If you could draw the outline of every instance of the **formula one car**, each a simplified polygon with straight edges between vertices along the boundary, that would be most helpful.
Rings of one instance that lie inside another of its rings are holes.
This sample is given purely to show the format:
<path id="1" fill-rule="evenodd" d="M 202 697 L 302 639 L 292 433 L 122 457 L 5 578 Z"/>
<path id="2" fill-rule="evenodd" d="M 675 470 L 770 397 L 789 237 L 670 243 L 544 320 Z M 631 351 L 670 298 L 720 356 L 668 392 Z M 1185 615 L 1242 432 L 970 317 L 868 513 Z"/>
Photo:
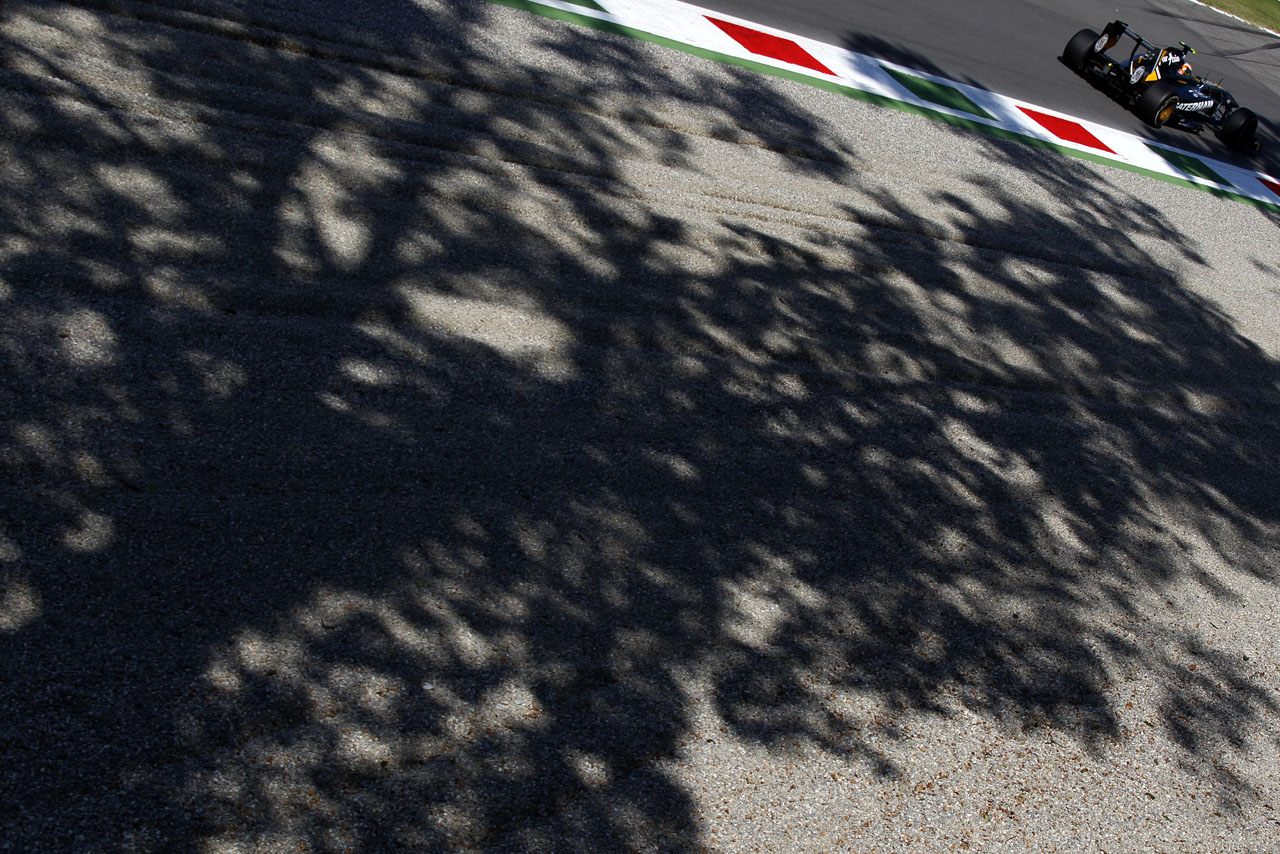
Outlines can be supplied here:
<path id="1" fill-rule="evenodd" d="M 1107 25 L 1102 34 L 1083 28 L 1067 43 L 1062 57 L 1065 64 L 1110 94 L 1151 127 L 1171 126 L 1199 134 L 1205 127 L 1212 128 L 1228 147 L 1252 154 L 1260 149 L 1257 115 L 1239 105 L 1227 90 L 1192 73 L 1189 57 L 1196 52 L 1184 42 L 1172 47 L 1158 47 L 1145 40 L 1120 20 Z M 1123 39 L 1127 40 L 1119 53 L 1110 53 Z"/>

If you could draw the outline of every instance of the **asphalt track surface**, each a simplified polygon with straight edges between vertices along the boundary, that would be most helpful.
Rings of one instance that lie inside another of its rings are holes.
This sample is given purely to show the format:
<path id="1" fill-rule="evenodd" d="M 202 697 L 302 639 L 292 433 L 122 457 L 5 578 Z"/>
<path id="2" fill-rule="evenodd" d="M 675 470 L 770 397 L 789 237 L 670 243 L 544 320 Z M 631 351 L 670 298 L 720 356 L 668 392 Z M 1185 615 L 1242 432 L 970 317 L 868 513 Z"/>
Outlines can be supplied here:
<path id="1" fill-rule="evenodd" d="M 0 64 L 0 852 L 752 851 L 1267 852 L 1280 843 L 1280 214 L 653 45 L 475 1 L 91 2 L 6 3 Z"/>
<path id="2" fill-rule="evenodd" d="M 1092 0 L 935 3 L 924 0 L 861 2 L 788 3 L 777 0 L 712 0 L 698 5 L 1017 98 L 1198 153 L 1274 175 L 1280 170 L 1280 38 L 1200 5 L 1182 0 L 1117 4 Z M 1243 156 L 1228 149 L 1209 131 L 1199 136 L 1175 129 L 1153 130 L 1061 64 L 1060 53 L 1071 36 L 1086 27 L 1099 31 L 1114 19 L 1123 20 L 1147 40 L 1160 45 L 1185 41 L 1198 51 L 1192 62 L 1198 74 L 1221 83 L 1243 104 L 1259 115 L 1264 150 L 1259 156 Z"/>

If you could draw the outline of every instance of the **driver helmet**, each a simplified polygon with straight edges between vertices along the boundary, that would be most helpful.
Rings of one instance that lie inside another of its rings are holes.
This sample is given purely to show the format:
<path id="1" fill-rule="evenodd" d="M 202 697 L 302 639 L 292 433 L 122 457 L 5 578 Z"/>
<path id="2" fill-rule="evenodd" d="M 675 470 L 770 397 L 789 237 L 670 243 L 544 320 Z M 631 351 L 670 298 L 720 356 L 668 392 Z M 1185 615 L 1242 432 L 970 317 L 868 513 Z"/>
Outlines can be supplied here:
<path id="1" fill-rule="evenodd" d="M 1192 66 L 1189 62 L 1185 62 L 1178 68 L 1178 73 L 1183 76 L 1192 76 Z"/>

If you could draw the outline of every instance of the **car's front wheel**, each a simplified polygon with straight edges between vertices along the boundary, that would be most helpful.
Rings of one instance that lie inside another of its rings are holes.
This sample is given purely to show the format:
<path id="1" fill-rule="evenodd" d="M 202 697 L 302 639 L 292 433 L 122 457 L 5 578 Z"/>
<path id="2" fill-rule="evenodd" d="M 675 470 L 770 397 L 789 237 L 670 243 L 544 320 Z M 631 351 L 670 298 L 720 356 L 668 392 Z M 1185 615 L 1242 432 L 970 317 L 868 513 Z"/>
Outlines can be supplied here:
<path id="1" fill-rule="evenodd" d="M 1083 29 L 1070 39 L 1063 51 L 1063 60 L 1069 67 L 1078 72 L 1083 72 L 1090 57 L 1096 52 L 1095 48 L 1101 39 L 1098 33 L 1090 29 Z"/>
<path id="2" fill-rule="evenodd" d="M 1239 151 L 1252 153 L 1258 151 L 1260 147 L 1257 135 L 1258 123 L 1257 117 L 1251 110 L 1244 108 L 1238 108 L 1229 115 L 1223 125 L 1220 137 L 1226 145 Z"/>
<path id="3" fill-rule="evenodd" d="M 1168 85 L 1161 82 L 1154 82 L 1146 89 L 1139 98 L 1134 108 L 1134 113 L 1143 121 L 1152 127 L 1157 128 L 1161 127 L 1174 117 L 1178 102 L 1176 91 Z"/>

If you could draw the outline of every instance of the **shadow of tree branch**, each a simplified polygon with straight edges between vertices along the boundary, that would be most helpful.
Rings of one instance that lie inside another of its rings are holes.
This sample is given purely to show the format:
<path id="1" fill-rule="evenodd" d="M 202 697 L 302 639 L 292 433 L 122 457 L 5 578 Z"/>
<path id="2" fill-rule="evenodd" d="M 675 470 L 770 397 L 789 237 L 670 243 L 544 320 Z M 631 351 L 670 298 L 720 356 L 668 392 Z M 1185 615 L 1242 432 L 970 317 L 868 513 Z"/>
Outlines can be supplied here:
<path id="1" fill-rule="evenodd" d="M 985 161 L 955 184 L 909 197 L 868 168 L 854 136 L 743 71 L 686 63 L 667 68 L 659 49 L 466 2 L 329 3 L 322 8 L 114 1 L 11 6 L 5 24 L 0 286 L 4 417 L 0 589 L 0 771 L 14 843 L 142 849 L 299 845 L 325 850 L 696 850 L 704 825 L 683 759 L 708 727 L 777 755 L 814 749 L 887 780 L 903 773 L 893 750 L 909 720 L 975 715 L 1013 734 L 1059 732 L 1096 757 L 1139 737 L 1116 686 L 1141 683 L 1155 692 L 1146 721 L 1231 810 L 1257 785 L 1236 769 L 1277 710 L 1273 676 L 1202 636 L 1187 602 L 1245 604 L 1248 590 L 1275 586 L 1278 368 L 1184 279 L 1214 262 L 1200 239 L 1162 226 L 1159 209 L 1050 154 L 959 134 Z M 1033 195 L 989 177 L 1017 173 Z"/>

